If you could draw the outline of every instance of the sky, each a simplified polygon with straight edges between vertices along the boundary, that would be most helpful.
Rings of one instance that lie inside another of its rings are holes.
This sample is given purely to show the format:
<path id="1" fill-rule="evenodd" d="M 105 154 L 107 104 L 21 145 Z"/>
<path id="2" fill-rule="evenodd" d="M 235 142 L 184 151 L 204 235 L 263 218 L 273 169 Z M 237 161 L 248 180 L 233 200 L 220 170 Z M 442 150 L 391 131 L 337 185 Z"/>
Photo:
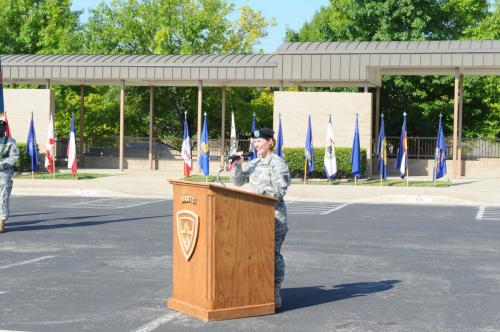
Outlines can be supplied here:
<path id="1" fill-rule="evenodd" d="M 260 41 L 262 42 L 256 48 L 262 48 L 265 53 L 270 53 L 275 51 L 283 41 L 287 27 L 297 31 L 306 21 L 310 21 L 316 11 L 323 6 L 327 6 L 331 0 L 237 0 L 231 0 L 235 5 L 237 10 L 243 5 L 249 6 L 255 10 L 260 10 L 266 18 L 270 19 L 275 18 L 277 25 L 273 27 L 268 28 L 268 36 Z M 88 9 L 96 7 L 102 0 L 73 0 L 72 10 L 86 10 L 81 18 L 85 21 L 88 16 Z M 238 16 L 236 11 L 230 19 L 233 20 Z M 110 2 L 110 0 L 103 0 L 106 2 Z"/>

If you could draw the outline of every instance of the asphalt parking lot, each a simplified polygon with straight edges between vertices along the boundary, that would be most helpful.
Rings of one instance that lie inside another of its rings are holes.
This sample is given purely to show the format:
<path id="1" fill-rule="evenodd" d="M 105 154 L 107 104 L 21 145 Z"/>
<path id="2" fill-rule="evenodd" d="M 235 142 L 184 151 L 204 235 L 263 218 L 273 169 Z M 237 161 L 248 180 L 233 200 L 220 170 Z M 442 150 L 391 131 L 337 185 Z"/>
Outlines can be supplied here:
<path id="1" fill-rule="evenodd" d="M 500 329 L 500 212 L 490 208 L 448 206 L 341 204 L 333 202 L 288 202 L 290 231 L 282 248 L 288 268 L 283 292 L 284 308 L 276 315 L 207 323 L 166 309 L 165 302 L 170 292 L 171 273 L 172 201 L 151 199 L 16 196 L 11 199 L 12 215 L 7 224 L 7 232 L 0 235 L 0 330 L 23 331 L 279 331 L 472 331 L 492 331 Z"/>

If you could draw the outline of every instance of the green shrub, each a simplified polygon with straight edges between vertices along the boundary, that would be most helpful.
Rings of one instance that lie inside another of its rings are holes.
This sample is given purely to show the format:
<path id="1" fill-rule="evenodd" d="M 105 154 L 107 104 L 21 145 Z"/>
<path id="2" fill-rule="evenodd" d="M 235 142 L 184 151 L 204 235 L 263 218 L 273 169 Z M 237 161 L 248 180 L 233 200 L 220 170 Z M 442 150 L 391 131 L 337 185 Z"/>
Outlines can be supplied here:
<path id="1" fill-rule="evenodd" d="M 304 172 L 304 148 L 284 148 L 285 159 L 288 161 L 289 167 L 292 177 L 299 178 L 303 178 Z M 352 149 L 348 147 L 336 147 L 335 149 L 337 165 L 337 179 L 352 178 L 350 159 Z M 314 148 L 315 162 L 313 174 L 307 174 L 308 178 L 327 178 L 323 167 L 324 155 L 324 147 Z M 361 165 L 362 173 L 364 173 L 366 169 L 367 159 L 367 151 L 363 147 L 361 150 Z"/>
<path id="2" fill-rule="evenodd" d="M 17 143 L 17 145 L 19 152 L 19 158 L 18 160 L 14 166 L 14 171 L 17 172 L 31 172 L 31 158 L 27 151 L 25 143 Z M 40 162 L 40 157 L 39 160 Z"/>

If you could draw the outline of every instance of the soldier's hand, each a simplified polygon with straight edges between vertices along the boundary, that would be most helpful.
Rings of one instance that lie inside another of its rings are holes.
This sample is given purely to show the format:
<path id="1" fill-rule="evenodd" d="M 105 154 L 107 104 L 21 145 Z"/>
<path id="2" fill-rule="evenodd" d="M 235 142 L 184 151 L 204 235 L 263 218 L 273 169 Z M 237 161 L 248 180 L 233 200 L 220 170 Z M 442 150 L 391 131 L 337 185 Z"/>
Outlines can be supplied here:
<path id="1" fill-rule="evenodd" d="M 242 151 L 238 151 L 237 153 L 236 151 L 236 155 L 240 156 L 240 158 L 236 159 L 235 162 L 236 164 L 241 165 L 242 165 L 243 161 L 243 156 L 242 158 L 243 153 Z"/>

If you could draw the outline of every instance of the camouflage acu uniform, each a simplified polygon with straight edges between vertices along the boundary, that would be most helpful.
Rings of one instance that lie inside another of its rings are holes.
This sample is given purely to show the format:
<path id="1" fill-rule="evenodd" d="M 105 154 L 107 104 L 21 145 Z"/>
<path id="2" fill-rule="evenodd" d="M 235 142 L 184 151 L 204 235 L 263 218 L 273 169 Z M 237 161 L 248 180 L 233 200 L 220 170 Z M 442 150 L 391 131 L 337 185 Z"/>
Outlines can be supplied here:
<path id="1" fill-rule="evenodd" d="M 0 222 L 1 222 L 7 219 L 9 214 L 9 202 L 10 196 L 12 189 L 12 185 L 13 167 L 19 156 L 19 152 L 15 140 L 6 136 L 1 138 L 0 139 L 0 208 Z"/>
<path id="2" fill-rule="evenodd" d="M 257 158 L 252 160 L 242 169 L 240 165 L 236 164 L 232 171 L 232 175 L 237 186 L 241 186 L 247 183 L 255 187 L 257 193 L 273 197 L 278 200 L 275 210 L 275 284 L 279 285 L 283 281 L 285 273 L 285 265 L 283 257 L 280 252 L 287 232 L 288 232 L 286 206 L 284 201 L 284 197 L 290 184 L 290 174 L 287 162 L 276 154 L 272 153 L 264 159 Z"/>

